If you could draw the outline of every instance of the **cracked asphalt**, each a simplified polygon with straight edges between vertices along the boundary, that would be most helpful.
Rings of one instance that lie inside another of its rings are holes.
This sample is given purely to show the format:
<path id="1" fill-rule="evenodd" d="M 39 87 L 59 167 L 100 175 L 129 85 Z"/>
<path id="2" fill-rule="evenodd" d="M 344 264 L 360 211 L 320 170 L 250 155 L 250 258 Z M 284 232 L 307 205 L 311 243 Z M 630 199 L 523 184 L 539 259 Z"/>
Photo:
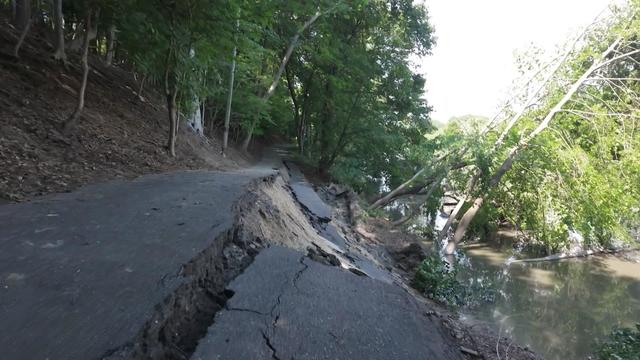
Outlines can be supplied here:
<path id="1" fill-rule="evenodd" d="M 130 181 L 118 181 L 84 187 L 76 192 L 47 197 L 33 202 L 0 206 L 0 359 L 93 359 L 132 340 L 160 302 L 186 280 L 178 274 L 182 266 L 203 250 L 221 233 L 229 228 L 232 222 L 232 204 L 242 194 L 250 181 L 274 172 L 267 165 L 246 171 L 232 172 L 191 171 L 146 176 Z"/>
<path id="2" fill-rule="evenodd" d="M 228 173 L 201 171 L 181 172 L 147 176 L 131 181 L 120 181 L 88 186 L 72 193 L 55 195 L 27 203 L 0 206 L 0 355 L 3 359 L 95 359 L 130 342 L 164 299 L 188 279 L 181 276 L 181 267 L 210 245 L 212 240 L 232 225 L 231 207 L 252 180 L 271 174 L 280 161 L 280 154 L 269 153 L 261 164 L 248 170 Z M 225 295 L 232 295 L 198 344 L 192 359 L 459 359 L 460 355 L 455 344 L 440 323 L 425 315 L 428 310 L 404 290 L 387 279 L 385 271 L 367 260 L 355 259 L 368 276 L 360 276 L 341 268 L 323 265 L 294 250 L 274 246 L 263 250 L 243 273 L 230 283 Z M 303 179 L 298 179 L 298 201 L 306 202 L 307 209 L 319 218 L 330 217 L 331 210 Z M 339 248 L 345 239 L 333 239 Z"/>
<path id="3" fill-rule="evenodd" d="M 457 359 L 461 357 L 442 325 L 425 315 L 427 310 L 400 287 L 312 261 L 299 252 L 281 247 L 270 247 L 259 254 L 252 265 L 228 286 L 235 293 L 228 301 L 225 309 L 218 313 L 205 338 L 201 340 L 192 358 L 199 360 L 222 359 L 386 359 Z"/>

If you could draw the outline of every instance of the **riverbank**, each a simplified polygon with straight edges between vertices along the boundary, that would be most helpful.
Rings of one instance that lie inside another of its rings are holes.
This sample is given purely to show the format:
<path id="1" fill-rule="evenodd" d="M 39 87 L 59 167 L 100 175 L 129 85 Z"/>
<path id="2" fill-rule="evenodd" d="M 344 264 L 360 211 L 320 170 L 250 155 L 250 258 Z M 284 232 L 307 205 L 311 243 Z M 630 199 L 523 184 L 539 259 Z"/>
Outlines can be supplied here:
<path id="1" fill-rule="evenodd" d="M 507 334 L 519 343 L 527 345 L 547 359 L 583 359 L 590 355 L 615 327 L 633 327 L 640 319 L 640 251 L 594 255 L 586 257 L 560 259 L 553 261 L 508 263 L 514 252 L 510 246 L 499 246 L 489 243 L 470 243 L 462 247 L 463 259 L 460 272 L 462 281 L 466 284 L 484 282 L 495 296 L 491 303 L 482 303 L 478 306 L 463 312 L 469 323 L 479 322 L 491 324 L 494 330 Z"/>

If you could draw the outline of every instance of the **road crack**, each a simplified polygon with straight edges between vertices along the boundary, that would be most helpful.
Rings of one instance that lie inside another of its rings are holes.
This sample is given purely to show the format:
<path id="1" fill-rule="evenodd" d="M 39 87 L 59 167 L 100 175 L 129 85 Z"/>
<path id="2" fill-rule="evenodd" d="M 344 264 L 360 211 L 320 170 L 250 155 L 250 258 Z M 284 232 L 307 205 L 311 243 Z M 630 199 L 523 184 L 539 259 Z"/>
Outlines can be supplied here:
<path id="1" fill-rule="evenodd" d="M 261 331 L 263 339 L 265 340 L 265 343 L 272 353 L 272 359 L 276 360 L 280 360 L 280 359 L 277 354 L 277 351 L 271 342 L 270 338 L 269 338 L 265 332 L 266 331 Z"/>
<path id="2" fill-rule="evenodd" d="M 293 279 L 293 284 L 296 289 L 300 292 L 300 290 L 298 287 L 297 283 L 302 275 L 309 267 L 309 265 L 304 262 L 305 257 L 307 256 L 302 256 L 299 261 L 299 262 L 303 267 L 303 268 L 297 271 Z"/>
<path id="3" fill-rule="evenodd" d="M 279 319 L 281 315 L 279 311 L 279 308 L 281 304 L 282 298 L 290 287 L 286 285 L 282 287 L 280 292 L 277 297 L 275 302 L 270 310 L 269 314 L 265 314 L 251 309 L 238 309 L 236 310 L 250 312 L 263 315 L 270 315 L 272 319 L 271 324 L 266 323 L 266 329 L 261 331 L 262 336 L 265 341 L 265 343 L 272 353 L 272 359 L 276 360 L 280 360 L 277 354 L 277 350 L 272 343 L 271 338 L 266 334 L 268 332 L 275 336 Z M 300 290 L 296 285 L 304 271 L 310 267 L 304 262 L 306 256 L 302 256 L 299 260 L 299 262 L 303 267 L 295 272 L 291 283 L 299 292 Z"/>

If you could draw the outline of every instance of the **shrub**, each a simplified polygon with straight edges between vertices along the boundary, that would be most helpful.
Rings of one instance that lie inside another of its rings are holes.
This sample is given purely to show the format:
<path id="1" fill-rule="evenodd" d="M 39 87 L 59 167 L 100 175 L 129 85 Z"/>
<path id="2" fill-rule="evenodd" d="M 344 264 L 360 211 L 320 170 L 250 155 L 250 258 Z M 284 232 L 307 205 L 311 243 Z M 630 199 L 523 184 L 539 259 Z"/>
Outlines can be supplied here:
<path id="1" fill-rule="evenodd" d="M 442 303 L 451 306 L 461 306 L 464 302 L 464 288 L 461 283 L 457 280 L 457 270 L 454 268 L 450 268 L 449 264 L 440 258 L 438 254 L 432 253 L 421 262 L 416 271 L 413 281 L 413 286 L 428 297 Z"/>
<path id="2" fill-rule="evenodd" d="M 620 328 L 614 329 L 605 342 L 601 344 L 596 352 L 598 359 L 606 360 L 613 359 L 627 359 L 640 360 L 640 324 L 636 324 L 636 329 L 626 328 Z"/>

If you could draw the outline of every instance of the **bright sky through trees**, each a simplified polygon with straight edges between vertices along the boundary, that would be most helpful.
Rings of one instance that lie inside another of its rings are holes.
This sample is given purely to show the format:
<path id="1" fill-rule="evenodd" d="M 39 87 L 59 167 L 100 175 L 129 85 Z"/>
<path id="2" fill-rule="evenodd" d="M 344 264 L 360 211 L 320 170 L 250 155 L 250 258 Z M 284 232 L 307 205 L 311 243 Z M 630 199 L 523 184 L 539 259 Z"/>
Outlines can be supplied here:
<path id="1" fill-rule="evenodd" d="M 437 39 L 433 54 L 420 61 L 420 72 L 426 74 L 427 100 L 434 109 L 432 118 L 443 123 L 453 116 L 469 114 L 493 116 L 501 100 L 505 98 L 509 86 L 517 74 L 514 65 L 514 51 L 528 49 L 532 43 L 545 50 L 550 50 L 586 25 L 609 4 L 610 0 L 492 0 L 485 1 L 468 0 L 425 0 L 430 16 L 430 22 L 434 25 Z"/>

